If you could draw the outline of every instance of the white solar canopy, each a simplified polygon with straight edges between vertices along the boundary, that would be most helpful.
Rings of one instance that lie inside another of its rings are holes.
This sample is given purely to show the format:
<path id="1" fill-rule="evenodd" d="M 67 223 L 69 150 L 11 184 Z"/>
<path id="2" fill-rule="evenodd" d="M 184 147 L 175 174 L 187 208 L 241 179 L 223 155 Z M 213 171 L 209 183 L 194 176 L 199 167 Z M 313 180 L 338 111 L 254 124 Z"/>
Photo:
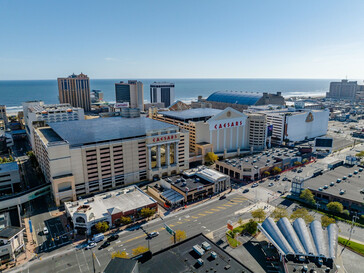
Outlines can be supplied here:
<path id="1" fill-rule="evenodd" d="M 338 242 L 338 229 L 336 224 L 330 224 L 326 230 L 323 230 L 319 221 L 315 220 L 307 227 L 304 220 L 301 218 L 296 219 L 292 225 L 286 217 L 281 218 L 276 224 L 272 218 L 269 217 L 258 227 L 266 236 L 271 243 L 276 246 L 279 252 L 284 255 L 292 254 L 297 255 L 316 256 L 335 259 L 336 257 Z"/>

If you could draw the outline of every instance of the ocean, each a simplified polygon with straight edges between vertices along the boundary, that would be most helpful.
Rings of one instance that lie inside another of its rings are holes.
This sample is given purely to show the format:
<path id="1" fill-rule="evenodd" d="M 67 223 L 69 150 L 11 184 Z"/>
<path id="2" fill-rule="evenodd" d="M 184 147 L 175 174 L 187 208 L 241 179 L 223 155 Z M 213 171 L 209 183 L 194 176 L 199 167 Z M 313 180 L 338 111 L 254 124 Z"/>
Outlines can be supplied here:
<path id="1" fill-rule="evenodd" d="M 333 79 L 137 79 L 143 82 L 144 86 L 144 98 L 146 102 L 150 99 L 149 89 L 149 85 L 155 81 L 163 81 L 175 83 L 175 92 L 176 100 L 189 101 L 197 99 L 199 95 L 207 97 L 215 91 L 226 90 L 253 92 L 265 92 L 274 93 L 278 91 L 282 92 L 282 95 L 286 97 L 295 96 L 318 96 L 323 95 L 328 91 L 330 83 Z M 21 110 L 21 103 L 25 101 L 34 100 L 43 100 L 46 104 L 58 103 L 58 91 L 57 80 L 19 80 L 15 81 L 0 81 L 0 105 L 6 105 L 9 113 Z M 90 79 L 90 85 L 91 89 L 101 89 L 104 93 L 104 100 L 110 102 L 115 102 L 115 91 L 114 83 L 122 81 L 127 81 L 127 79 Z"/>

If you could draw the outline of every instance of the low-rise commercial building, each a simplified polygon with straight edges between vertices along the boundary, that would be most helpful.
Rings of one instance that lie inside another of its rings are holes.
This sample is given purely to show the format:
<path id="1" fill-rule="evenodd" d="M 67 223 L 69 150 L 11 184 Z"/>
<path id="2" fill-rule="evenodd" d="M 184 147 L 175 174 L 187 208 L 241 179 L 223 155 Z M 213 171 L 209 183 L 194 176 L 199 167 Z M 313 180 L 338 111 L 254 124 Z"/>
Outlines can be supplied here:
<path id="1" fill-rule="evenodd" d="M 80 200 L 73 202 L 66 202 L 65 207 L 67 215 L 72 222 L 75 230 L 77 234 L 91 234 L 91 232 L 95 230 L 95 225 L 99 222 L 107 222 L 109 226 L 115 225 L 120 223 L 120 217 L 130 217 L 133 221 L 141 218 L 140 211 L 144 208 L 148 208 L 156 210 L 157 212 L 158 208 L 156 201 L 136 186 L 130 186 L 125 188 L 97 195 L 93 197 L 84 200 Z"/>
<path id="2" fill-rule="evenodd" d="M 21 190 L 20 185 L 21 180 L 20 179 L 19 168 L 17 162 L 10 162 L 8 163 L 4 163 L 0 164 L 0 195 L 4 195 L 13 194 L 20 191 Z"/>
<path id="3" fill-rule="evenodd" d="M 282 170 L 282 171 L 291 168 L 297 162 L 301 163 L 302 159 L 299 155 L 298 157 L 293 150 L 289 151 L 278 150 L 274 151 L 267 151 L 260 154 L 241 158 L 227 159 L 223 161 L 217 161 L 215 164 L 217 170 L 237 180 L 252 181 L 258 180 L 264 177 L 274 174 L 273 169 L 276 167 Z"/>
<path id="4" fill-rule="evenodd" d="M 14 260 L 17 255 L 18 254 L 23 251 L 25 251 L 25 245 L 24 240 L 23 233 L 25 229 L 23 228 L 11 226 L 8 226 L 1 230 L 0 231 L 0 264 L 5 263 Z"/>
<path id="5" fill-rule="evenodd" d="M 202 167 L 194 169 L 183 172 L 183 175 L 179 176 L 175 176 L 160 180 L 156 184 L 148 186 L 147 192 L 152 196 L 158 200 L 161 205 L 168 207 L 177 207 L 193 201 L 196 201 L 222 192 L 231 188 L 230 177 L 215 170 Z"/>
<path id="6" fill-rule="evenodd" d="M 179 173 L 188 168 L 188 133 L 173 125 L 143 117 L 130 119 L 118 117 L 55 123 L 49 123 L 49 127 L 42 127 L 35 129 L 35 151 L 38 161 L 47 181 L 51 183 L 55 201 L 57 205 L 66 201 L 74 201 L 79 196 L 124 186 L 133 183 L 145 180 L 151 180 L 155 178 Z"/>
<path id="7" fill-rule="evenodd" d="M 23 108 L 25 128 L 27 135 L 32 146 L 34 149 L 34 128 L 33 123 L 36 122 L 44 121 L 46 124 L 56 122 L 70 121 L 77 120 L 81 120 L 85 119 L 84 114 L 84 109 L 77 107 L 73 107 L 69 104 L 46 104 L 42 101 L 29 101 L 22 104 Z"/>
<path id="8" fill-rule="evenodd" d="M 315 198 L 324 204 L 334 201 L 342 203 L 344 208 L 352 212 L 356 212 L 364 214 L 364 207 L 363 203 L 364 191 L 364 185 L 363 172 L 362 168 L 354 166 L 353 167 L 343 166 L 339 166 L 318 176 L 309 179 L 297 184 L 295 191 L 298 195 L 303 189 L 309 188 L 315 196 Z"/>

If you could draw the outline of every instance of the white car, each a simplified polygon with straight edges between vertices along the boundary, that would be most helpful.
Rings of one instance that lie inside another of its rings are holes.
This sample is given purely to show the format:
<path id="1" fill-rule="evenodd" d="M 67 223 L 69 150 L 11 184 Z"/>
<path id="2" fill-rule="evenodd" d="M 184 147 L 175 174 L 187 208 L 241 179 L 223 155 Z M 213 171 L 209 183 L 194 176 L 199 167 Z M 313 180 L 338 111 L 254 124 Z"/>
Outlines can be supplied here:
<path id="1" fill-rule="evenodd" d="M 49 234 L 48 228 L 46 227 L 44 227 L 43 232 L 44 236 L 45 235 Z"/>
<path id="2" fill-rule="evenodd" d="M 252 186 L 252 188 L 256 187 L 260 184 L 257 183 L 254 183 Z"/>
<path id="3" fill-rule="evenodd" d="M 95 247 L 98 245 L 94 242 L 92 242 L 86 246 L 86 249 L 90 249 Z"/>
<path id="4" fill-rule="evenodd" d="M 271 184 L 270 182 L 268 186 L 270 187 L 274 186 L 274 183 L 271 182 Z"/>

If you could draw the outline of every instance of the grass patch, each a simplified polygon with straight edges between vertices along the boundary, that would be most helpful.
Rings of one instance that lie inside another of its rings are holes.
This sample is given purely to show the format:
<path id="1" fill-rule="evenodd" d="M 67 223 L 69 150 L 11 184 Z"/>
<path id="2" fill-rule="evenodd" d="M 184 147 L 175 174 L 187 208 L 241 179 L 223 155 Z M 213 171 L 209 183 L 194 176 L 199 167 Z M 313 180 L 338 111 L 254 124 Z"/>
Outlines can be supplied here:
<path id="1" fill-rule="evenodd" d="M 364 256 L 364 245 L 356 242 L 350 241 L 348 243 L 348 240 L 343 238 L 339 236 L 338 238 L 338 242 L 343 245 L 352 250 Z"/>
<path id="2" fill-rule="evenodd" d="M 231 234 L 227 233 L 226 236 L 227 240 L 229 244 L 232 248 L 235 248 L 241 245 L 241 242 L 240 242 L 232 237 Z"/>

